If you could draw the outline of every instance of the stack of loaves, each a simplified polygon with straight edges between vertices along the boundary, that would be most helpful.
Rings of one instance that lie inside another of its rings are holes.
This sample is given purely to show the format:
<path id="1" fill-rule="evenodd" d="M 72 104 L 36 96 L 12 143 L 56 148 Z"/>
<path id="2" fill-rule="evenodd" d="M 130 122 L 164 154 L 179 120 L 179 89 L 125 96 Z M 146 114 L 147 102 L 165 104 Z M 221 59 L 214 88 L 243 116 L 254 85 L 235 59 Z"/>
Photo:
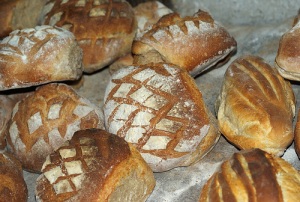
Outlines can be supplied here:
<path id="1" fill-rule="evenodd" d="M 0 17 L 6 10 L 11 12 L 0 20 L 4 26 L 0 30 L 0 89 L 3 93 L 0 109 L 1 120 L 0 147 L 8 151 L 2 153 L 1 162 L 4 166 L 0 175 L 8 175 L 7 184 L 10 190 L 1 192 L 0 197 L 7 192 L 18 201 L 26 201 L 27 191 L 22 174 L 22 169 L 40 174 L 36 182 L 35 193 L 37 201 L 146 201 L 156 184 L 153 172 L 163 172 L 181 166 L 188 166 L 200 160 L 214 148 L 222 133 L 231 144 L 244 151 L 235 154 L 221 165 L 220 169 L 211 177 L 201 192 L 200 201 L 255 201 L 297 198 L 299 194 L 289 190 L 291 186 L 300 187 L 300 175 L 294 168 L 279 158 L 294 139 L 292 122 L 295 115 L 295 98 L 289 81 L 284 79 L 298 78 L 296 59 L 291 59 L 297 50 L 285 49 L 294 38 L 300 26 L 298 22 L 282 41 L 276 60 L 277 69 L 269 65 L 260 57 L 248 55 L 235 59 L 226 71 L 222 88 L 216 103 L 216 116 L 206 106 L 203 96 L 194 79 L 212 68 L 227 62 L 235 52 L 237 43 L 227 30 L 206 11 L 200 10 L 191 16 L 183 16 L 157 1 L 142 2 L 135 7 L 125 0 L 55 0 L 39 1 L 15 0 L 0 2 Z M 86 74 L 102 74 L 101 70 L 108 67 L 111 74 L 106 88 L 102 107 L 79 94 L 67 81 L 78 81 Z M 29 18 L 19 18 L 18 10 L 28 13 L 35 7 Z M 296 130 L 296 144 L 300 156 L 300 131 Z M 11 178 L 19 179 L 10 185 Z M 288 186 L 285 181 L 292 181 Z M 240 189 L 242 194 L 235 194 Z"/>

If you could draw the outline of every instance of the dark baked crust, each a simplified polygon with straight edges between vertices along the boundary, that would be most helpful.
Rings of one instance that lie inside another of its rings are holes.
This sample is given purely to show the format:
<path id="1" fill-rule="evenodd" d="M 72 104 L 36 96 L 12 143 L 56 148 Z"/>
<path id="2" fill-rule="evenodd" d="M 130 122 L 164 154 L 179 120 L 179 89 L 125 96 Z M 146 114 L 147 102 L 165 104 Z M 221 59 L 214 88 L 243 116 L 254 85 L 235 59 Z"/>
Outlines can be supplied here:
<path id="1" fill-rule="evenodd" d="M 300 70 L 299 66 L 300 62 L 300 44 L 300 23 L 298 22 L 297 24 L 288 31 L 282 35 L 279 42 L 279 46 L 275 60 L 277 66 L 276 66 L 280 74 L 286 79 L 300 81 Z"/>
<path id="2" fill-rule="evenodd" d="M 0 201 L 9 201 L 14 202 L 27 201 L 28 192 L 27 187 L 27 186 L 23 177 L 22 167 L 20 162 L 12 155 L 6 152 L 0 152 Z"/>
<path id="3" fill-rule="evenodd" d="M 134 15 L 133 9 L 130 4 L 125 1 L 108 0 L 107 2 L 100 2 L 100 4 L 95 3 L 96 1 L 86 1 L 71 0 L 64 2 L 61 0 L 51 0 L 46 4 L 44 14 L 43 24 L 54 25 L 65 28 L 73 32 L 80 46 L 83 50 L 83 61 L 84 71 L 90 73 L 100 69 L 110 64 L 119 57 L 131 52 L 131 46 L 136 30 L 136 21 Z"/>
<path id="4" fill-rule="evenodd" d="M 250 150 L 245 150 L 235 154 L 229 159 L 223 162 L 220 167 L 206 183 L 201 192 L 199 202 L 218 201 L 230 202 L 233 201 L 270 201 L 274 202 L 289 201 L 297 201 L 299 197 L 300 175 L 296 169 L 291 165 L 282 159 L 278 157 L 269 154 L 259 149 L 254 149 Z"/>
<path id="5" fill-rule="evenodd" d="M 126 141 L 119 137 L 102 130 L 96 129 L 89 129 L 76 132 L 71 140 L 67 142 L 55 152 L 48 156 L 46 161 L 43 166 L 43 174 L 37 179 L 36 193 L 38 201 L 67 201 L 122 201 L 144 201 L 154 188 L 155 182 L 154 177 L 152 172 L 135 148 L 130 146 Z M 134 192 L 138 185 L 142 188 L 141 192 Z M 136 184 L 128 182 L 126 180 L 133 180 Z M 62 172 L 53 172 L 51 171 L 59 169 Z M 121 190 L 128 190 L 125 193 Z M 131 175 L 132 171 L 135 176 Z M 124 184 L 125 180 L 128 184 Z M 119 192 L 123 194 L 119 196 Z M 137 198 L 134 196 L 140 196 Z"/>

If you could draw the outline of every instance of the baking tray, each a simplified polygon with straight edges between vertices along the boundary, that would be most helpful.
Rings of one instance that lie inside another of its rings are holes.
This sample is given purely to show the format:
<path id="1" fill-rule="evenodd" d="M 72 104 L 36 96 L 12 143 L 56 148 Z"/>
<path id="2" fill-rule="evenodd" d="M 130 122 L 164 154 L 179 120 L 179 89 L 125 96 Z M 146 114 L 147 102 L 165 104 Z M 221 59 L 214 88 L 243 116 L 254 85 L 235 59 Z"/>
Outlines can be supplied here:
<path id="1" fill-rule="evenodd" d="M 229 61 L 221 66 L 214 67 L 203 73 L 195 78 L 197 85 L 202 93 L 205 102 L 211 111 L 215 114 L 214 107 L 215 101 L 220 91 L 224 74 L 227 68 L 233 60 L 242 55 L 248 54 L 260 56 L 266 60 L 269 64 L 273 65 L 276 55 L 280 37 L 291 27 L 293 19 L 289 18 L 274 24 L 246 25 L 225 25 L 226 28 L 236 40 L 238 45 L 236 52 Z M 238 150 L 222 137 L 213 149 L 202 159 L 191 166 L 175 168 L 165 172 L 154 174 L 156 179 L 156 186 L 153 192 L 146 202 L 191 202 L 198 201 L 201 190 L 204 184 L 208 179 L 216 170 L 220 164 Z M 77 90 L 79 94 L 89 99 L 98 106 L 103 106 L 103 99 L 106 86 L 110 77 L 109 68 L 106 68 L 96 73 L 83 76 L 83 85 Z M 35 202 L 34 189 L 35 191 L 35 182 L 38 175 L 24 171 L 24 176 L 28 187 L 29 195 L 28 202 Z M 292 164 L 296 169 L 300 170 L 300 162 L 294 150 L 293 144 L 286 151 L 282 158 Z M 300 86 L 299 82 L 293 82 L 292 85 L 297 102 L 296 108 L 296 112 L 298 112 L 300 96 L 299 94 Z"/>

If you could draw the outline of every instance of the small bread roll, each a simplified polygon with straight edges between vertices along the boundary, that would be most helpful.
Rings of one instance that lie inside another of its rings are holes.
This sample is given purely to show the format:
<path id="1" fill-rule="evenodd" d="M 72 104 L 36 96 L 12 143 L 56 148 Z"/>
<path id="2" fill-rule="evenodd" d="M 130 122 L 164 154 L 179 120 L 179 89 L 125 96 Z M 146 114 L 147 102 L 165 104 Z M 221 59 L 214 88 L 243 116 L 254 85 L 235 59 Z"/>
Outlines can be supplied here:
<path id="1" fill-rule="evenodd" d="M 293 166 L 281 158 L 272 155 L 260 149 L 253 149 L 251 150 L 245 150 L 235 154 L 229 159 L 223 162 L 219 168 L 211 178 L 205 184 L 201 192 L 199 202 L 207 202 L 211 201 L 230 202 L 235 201 L 240 202 L 251 201 L 264 202 L 268 201 L 273 202 L 278 201 L 283 202 L 292 202 L 299 201 L 300 195 L 300 174 Z"/>
<path id="2" fill-rule="evenodd" d="M 85 98 L 80 96 L 70 87 L 65 84 L 61 84 L 51 83 L 37 88 L 35 92 L 18 102 L 13 109 L 12 117 L 8 125 L 7 132 L 7 138 L 8 150 L 16 156 L 21 162 L 24 169 L 33 172 L 40 172 L 47 155 L 57 149 L 66 141 L 72 138 L 74 132 L 82 129 L 93 128 L 104 128 L 103 119 L 103 113 L 100 109 Z"/>
<path id="3" fill-rule="evenodd" d="M 124 68 L 113 74 L 106 88 L 104 100 L 104 115 L 106 129 L 111 133 L 115 134 L 134 144 L 154 172 L 162 172 L 180 166 L 187 166 L 199 160 L 211 150 L 218 140 L 220 136 L 217 126 L 216 118 L 212 114 L 204 103 L 201 93 L 192 77 L 184 70 L 171 64 L 160 63 L 137 66 L 131 66 Z"/>
<path id="4" fill-rule="evenodd" d="M 297 22 L 290 30 L 283 34 L 279 42 L 279 46 L 277 54 L 275 59 L 276 65 L 276 67 L 281 75 L 285 78 L 291 80 L 300 81 L 300 22 Z"/>
<path id="5" fill-rule="evenodd" d="M 237 58 L 228 68 L 225 74 L 222 88 L 217 100 L 216 105 L 219 127 L 222 134 L 232 143 L 241 149 L 259 148 L 268 152 L 279 156 L 283 154 L 286 148 L 292 143 L 294 136 L 292 123 L 295 112 L 295 98 L 290 83 L 282 78 L 275 68 L 273 68 L 260 57 L 247 55 Z"/>
<path id="6" fill-rule="evenodd" d="M 70 32 L 61 28 L 48 26 L 38 26 L 34 28 L 28 28 L 11 32 L 9 36 L 0 41 L 0 90 L 4 90 L 34 86 L 56 81 L 73 80 L 79 79 L 82 74 L 82 51 L 76 41 L 74 35 Z"/>
<path id="7" fill-rule="evenodd" d="M 7 202 L 5 201 L 16 202 L 23 202 L 27 201 L 28 192 L 27 187 L 27 186 L 23 177 L 23 173 L 21 164 L 15 157 L 8 153 L 0 150 L 0 201 Z"/>
<path id="8" fill-rule="evenodd" d="M 36 197 L 37 201 L 101 201 L 126 202 L 145 201 L 153 190 L 155 185 L 155 179 L 152 171 L 135 148 L 119 137 L 99 129 L 89 129 L 76 132 L 73 137 L 57 150 L 49 155 L 43 165 L 42 173 L 38 178 L 36 182 Z"/>
<path id="9" fill-rule="evenodd" d="M 17 29 L 32 28 L 38 25 L 39 15 L 40 17 L 41 11 L 42 9 L 45 4 L 46 0 L 1 0 L 0 3 L 0 39 L 9 35 L 9 33 Z"/>
<path id="10" fill-rule="evenodd" d="M 43 10 L 42 24 L 53 25 L 59 26 L 71 31 L 75 36 L 80 46 L 83 50 L 83 60 L 84 72 L 91 73 L 101 69 L 110 64 L 120 57 L 125 55 L 131 52 L 131 45 L 136 32 L 136 18 L 135 20 L 133 9 L 127 1 L 113 0 L 102 1 L 96 0 L 92 1 L 80 0 L 49 0 Z"/>
<path id="11" fill-rule="evenodd" d="M 213 19 L 209 13 L 200 10 L 192 16 L 180 17 L 178 13 L 172 13 L 164 16 L 146 32 L 140 37 L 135 39 L 132 46 L 132 51 L 134 55 L 134 64 L 145 64 L 153 62 L 165 62 L 174 64 L 188 71 L 192 76 L 196 76 L 208 68 L 214 65 L 235 50 L 237 45 L 235 39 L 228 33 L 226 29 Z"/>

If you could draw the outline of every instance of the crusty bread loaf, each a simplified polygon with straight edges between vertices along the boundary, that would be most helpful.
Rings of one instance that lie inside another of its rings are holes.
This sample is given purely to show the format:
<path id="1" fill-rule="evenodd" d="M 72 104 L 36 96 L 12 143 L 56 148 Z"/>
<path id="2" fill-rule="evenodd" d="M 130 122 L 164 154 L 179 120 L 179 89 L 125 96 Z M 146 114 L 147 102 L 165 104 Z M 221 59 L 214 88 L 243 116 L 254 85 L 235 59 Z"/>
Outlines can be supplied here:
<path id="1" fill-rule="evenodd" d="M 37 88 L 35 92 L 18 102 L 14 107 L 12 116 L 7 129 L 7 138 L 8 150 L 16 156 L 21 162 L 24 169 L 34 172 L 40 172 L 46 156 L 58 148 L 66 141 L 72 138 L 75 131 L 90 128 L 104 128 L 103 119 L 103 113 L 100 109 L 85 98 L 80 96 L 70 87 L 65 84 L 50 83 Z"/>
<path id="2" fill-rule="evenodd" d="M 300 22 L 296 23 L 292 28 L 282 35 L 279 42 L 279 46 L 275 60 L 276 64 L 276 67 L 281 75 L 286 79 L 300 81 Z"/>
<path id="3" fill-rule="evenodd" d="M 225 74 L 222 88 L 216 103 L 220 106 L 216 106 L 220 131 L 229 141 L 241 149 L 259 148 L 276 155 L 282 155 L 287 147 L 292 143 L 294 135 L 292 123 L 295 112 L 295 98 L 290 83 L 282 78 L 275 68 L 266 63 L 261 57 L 246 55 L 238 58 L 229 66 Z"/>
<path id="4" fill-rule="evenodd" d="M 7 130 L 8 123 L 11 118 L 12 111 L 14 106 L 16 102 L 7 95 L 0 95 L 0 150 L 1 150 L 5 149 L 6 145 L 6 128 Z"/>
<path id="5" fill-rule="evenodd" d="M 138 37 L 138 38 L 142 36 L 146 30 L 156 23 L 163 16 L 174 12 L 159 1 L 146 1 L 148 2 L 141 3 L 137 5 L 134 9 L 135 16 L 137 20 L 137 28 L 136 37 Z"/>
<path id="6" fill-rule="evenodd" d="M 22 167 L 21 164 L 15 157 L 8 153 L 3 151 L 0 151 L 0 201 L 3 202 L 8 202 L 6 201 L 15 202 L 23 202 L 27 201 L 28 192 L 27 187 L 27 186 L 23 177 Z"/>
<path id="7" fill-rule="evenodd" d="M 298 109 L 297 119 L 296 121 L 294 135 L 294 148 L 296 152 L 296 153 L 298 156 L 299 159 L 300 157 L 300 112 L 299 114 L 300 109 Z"/>
<path id="8" fill-rule="evenodd" d="M 217 128 L 216 118 L 211 113 L 204 103 L 201 93 L 192 77 L 184 70 L 172 64 L 159 63 L 137 66 L 131 66 L 124 68 L 113 74 L 107 86 L 104 99 L 104 115 L 106 130 L 123 138 L 136 146 L 146 161 L 155 172 L 162 172 L 180 166 L 187 166 L 199 160 L 211 150 L 219 138 L 220 134 Z"/>
<path id="9" fill-rule="evenodd" d="M 124 202 L 145 201 L 153 190 L 155 185 L 155 179 L 152 171 L 135 148 L 120 137 L 99 129 L 88 129 L 76 132 L 70 141 L 68 141 L 56 151 L 49 155 L 42 168 L 42 175 L 39 176 L 36 183 L 36 197 L 37 201 L 99 201 Z"/>
<path id="10" fill-rule="evenodd" d="M 32 28 L 36 26 L 37 26 L 40 14 L 43 7 L 46 1 L 47 0 L 1 0 L 0 3 L 0 39 L 9 35 L 9 33 L 17 29 Z"/>
<path id="11" fill-rule="evenodd" d="M 133 9 L 129 3 L 124 0 L 91 1 L 81 0 L 70 0 L 66 1 L 62 0 L 49 0 L 45 6 L 42 16 L 42 24 L 55 25 L 69 30 L 73 32 L 80 46 L 83 50 L 83 61 L 84 71 L 90 73 L 94 72 L 110 64 L 118 58 L 131 52 L 131 45 L 136 32 L 136 21 L 134 15 Z"/>
<path id="12" fill-rule="evenodd" d="M 132 46 L 132 51 L 134 55 L 134 64 L 146 64 L 152 62 L 165 62 L 174 64 L 187 70 L 192 76 L 196 76 L 208 68 L 214 65 L 219 61 L 226 57 L 231 52 L 236 49 L 236 40 L 228 33 L 226 29 L 213 19 L 209 13 L 200 10 L 192 16 L 180 17 L 178 13 L 172 13 L 164 16 L 146 32 L 140 37 L 135 39 Z"/>
<path id="13" fill-rule="evenodd" d="M 276 156 L 271 155 L 259 149 L 254 149 L 250 150 L 245 150 L 235 154 L 229 159 L 222 163 L 220 167 L 210 179 L 205 184 L 201 192 L 199 202 L 207 202 L 211 201 L 230 202 L 235 201 L 240 202 L 251 201 L 264 202 L 268 201 L 273 202 L 292 202 L 299 201 L 300 195 L 300 174 L 294 167 L 284 160 Z"/>
<path id="14" fill-rule="evenodd" d="M 137 22 L 137 28 L 135 38 L 138 37 L 142 36 L 145 31 L 154 24 L 163 16 L 167 14 L 172 13 L 173 11 L 165 6 L 165 5 L 158 1 L 148 1 L 139 4 L 135 7 L 133 8 Z M 129 66 L 133 64 L 133 57 L 131 51 L 130 53 L 120 58 L 110 65 L 109 68 L 110 74 L 124 67 Z"/>
<path id="15" fill-rule="evenodd" d="M 82 51 L 76 41 L 74 35 L 70 32 L 61 28 L 48 26 L 38 26 L 34 28 L 28 28 L 11 32 L 9 36 L 0 41 L 0 90 L 19 88 L 43 84 L 55 81 L 72 80 L 78 79 L 82 74 Z"/>

